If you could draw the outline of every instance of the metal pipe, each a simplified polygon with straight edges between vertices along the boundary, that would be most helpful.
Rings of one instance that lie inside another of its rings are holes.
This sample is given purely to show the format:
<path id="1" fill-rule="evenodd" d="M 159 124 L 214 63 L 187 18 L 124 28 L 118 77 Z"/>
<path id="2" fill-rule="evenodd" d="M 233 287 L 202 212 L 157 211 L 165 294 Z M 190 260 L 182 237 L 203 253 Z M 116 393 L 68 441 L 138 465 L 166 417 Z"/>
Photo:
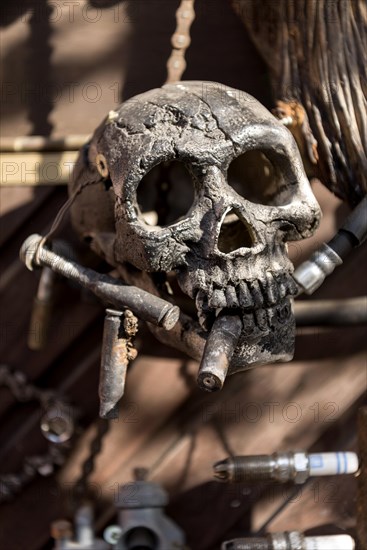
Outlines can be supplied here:
<path id="1" fill-rule="evenodd" d="M 350 326 L 367 324 L 367 296 L 337 300 L 324 300 L 294 301 L 294 310 L 297 326 Z"/>
<path id="2" fill-rule="evenodd" d="M 44 247 L 43 237 L 35 234 L 27 238 L 20 249 L 20 258 L 31 271 L 36 266 L 47 266 L 57 273 L 80 284 L 91 291 L 102 300 L 120 309 L 128 308 L 143 320 L 162 326 L 167 330 L 172 329 L 178 320 L 180 311 L 178 307 L 154 295 L 133 286 L 127 286 L 112 277 L 98 273 L 91 269 L 81 266 L 75 262 L 66 259 Z"/>
<path id="3" fill-rule="evenodd" d="M 238 342 L 242 328 L 242 322 L 239 316 L 222 315 L 216 319 L 206 342 L 198 374 L 197 383 L 203 389 L 211 392 L 216 391 L 221 389 L 226 377 L 231 359 Z"/>

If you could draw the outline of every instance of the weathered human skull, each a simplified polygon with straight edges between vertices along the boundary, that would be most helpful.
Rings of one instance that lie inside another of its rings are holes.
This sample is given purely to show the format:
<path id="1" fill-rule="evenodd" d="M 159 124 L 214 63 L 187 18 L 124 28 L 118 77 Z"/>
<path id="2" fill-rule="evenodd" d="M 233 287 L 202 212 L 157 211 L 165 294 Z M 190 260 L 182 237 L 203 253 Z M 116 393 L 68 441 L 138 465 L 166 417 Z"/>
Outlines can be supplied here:
<path id="1" fill-rule="evenodd" d="M 286 241 L 309 237 L 318 225 L 319 210 L 305 174 L 297 147 L 289 131 L 258 102 L 248 94 L 213 83 L 181 82 L 144 93 L 127 101 L 107 118 L 96 131 L 88 147 L 79 158 L 70 192 L 81 191 L 73 206 L 72 214 L 74 225 L 99 253 L 115 266 L 127 265 L 148 273 L 176 272 L 178 284 L 182 291 L 195 301 L 200 328 L 193 324 L 204 339 L 220 312 L 239 314 L 243 323 L 242 333 L 233 357 L 230 373 L 255 364 L 292 359 L 295 328 L 290 298 L 298 290 L 291 275 L 293 267 L 287 255 Z"/>

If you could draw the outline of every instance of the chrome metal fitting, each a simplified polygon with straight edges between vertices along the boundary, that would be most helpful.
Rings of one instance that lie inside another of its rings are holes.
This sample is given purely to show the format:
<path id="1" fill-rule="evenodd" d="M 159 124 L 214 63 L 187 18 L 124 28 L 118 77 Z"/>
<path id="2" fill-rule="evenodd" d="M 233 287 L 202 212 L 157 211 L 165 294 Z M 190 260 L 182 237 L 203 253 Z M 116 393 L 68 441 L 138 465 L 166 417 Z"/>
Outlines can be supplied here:
<path id="1" fill-rule="evenodd" d="M 75 531 L 75 539 L 73 539 L 73 530 L 72 525 L 70 522 L 63 520 L 59 520 L 53 523 L 51 527 L 51 535 L 55 540 L 54 550 L 108 550 L 110 547 L 108 543 L 101 539 L 95 537 L 93 525 L 93 512 L 91 506 L 87 504 L 80 507 L 76 510 L 74 521 Z"/>
<path id="2" fill-rule="evenodd" d="M 221 547 L 221 550 L 354 550 L 355 546 L 354 539 L 348 535 L 314 536 L 309 537 L 298 531 L 285 532 L 269 534 L 265 537 L 258 537 L 235 539 L 224 542 Z"/>
<path id="3" fill-rule="evenodd" d="M 295 484 L 303 484 L 310 476 L 309 455 L 303 452 L 295 452 L 292 457 L 293 461 L 293 466 L 292 470 L 293 476 L 293 480 Z"/>
<path id="4" fill-rule="evenodd" d="M 309 259 L 301 264 L 293 273 L 293 277 L 298 285 L 301 287 L 301 292 L 311 295 L 321 286 L 327 276 L 328 276 L 334 271 L 336 267 L 342 264 L 343 262 L 339 255 L 327 244 L 323 243 L 319 249 L 313 253 Z"/>

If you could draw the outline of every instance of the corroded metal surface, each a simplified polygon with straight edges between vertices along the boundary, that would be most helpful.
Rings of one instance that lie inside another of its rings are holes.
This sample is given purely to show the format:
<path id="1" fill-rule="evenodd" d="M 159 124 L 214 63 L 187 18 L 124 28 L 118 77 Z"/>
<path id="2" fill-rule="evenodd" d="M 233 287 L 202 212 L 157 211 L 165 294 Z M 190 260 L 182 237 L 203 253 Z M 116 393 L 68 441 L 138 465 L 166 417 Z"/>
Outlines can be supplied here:
<path id="1" fill-rule="evenodd" d="M 118 418 L 118 412 L 117 405 L 124 393 L 126 375 L 129 362 L 137 357 L 137 352 L 133 345 L 131 340 L 135 335 L 137 331 L 137 320 L 130 311 L 124 312 L 107 309 L 104 324 L 99 390 L 100 404 L 100 416 L 103 418 Z"/>
<path id="2" fill-rule="evenodd" d="M 207 340 L 198 374 L 198 385 L 203 389 L 207 391 L 215 391 L 221 389 L 226 377 L 231 359 L 238 342 L 242 328 L 242 323 L 239 316 L 228 316 L 224 315 L 218 317 L 215 322 Z"/>
<path id="3" fill-rule="evenodd" d="M 168 330 L 174 326 L 178 319 L 179 309 L 171 304 L 138 288 L 126 286 L 119 281 L 109 276 L 98 273 L 92 269 L 86 268 L 51 251 L 44 247 L 42 243 L 43 239 L 38 235 L 31 235 L 23 244 L 20 254 L 21 258 L 30 270 L 35 266 L 47 266 L 57 273 L 80 284 L 91 291 L 101 299 L 118 307 L 129 307 L 143 319 L 163 326 Z"/>

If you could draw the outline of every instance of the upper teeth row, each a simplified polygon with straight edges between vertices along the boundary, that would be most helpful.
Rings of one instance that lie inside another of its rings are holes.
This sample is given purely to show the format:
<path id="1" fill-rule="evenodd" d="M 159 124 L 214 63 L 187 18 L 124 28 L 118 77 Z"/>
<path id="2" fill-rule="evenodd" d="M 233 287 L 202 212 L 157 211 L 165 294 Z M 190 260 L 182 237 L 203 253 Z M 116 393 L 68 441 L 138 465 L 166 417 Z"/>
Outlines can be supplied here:
<path id="1" fill-rule="evenodd" d="M 241 281 L 235 285 L 229 284 L 223 288 L 214 288 L 207 293 L 209 309 L 210 308 L 215 310 L 219 308 L 241 308 L 256 309 L 264 307 L 272 306 L 278 303 L 287 295 L 296 295 L 298 291 L 297 284 L 289 273 L 279 273 L 273 274 L 266 271 L 264 279 L 257 279 L 250 281 Z"/>

